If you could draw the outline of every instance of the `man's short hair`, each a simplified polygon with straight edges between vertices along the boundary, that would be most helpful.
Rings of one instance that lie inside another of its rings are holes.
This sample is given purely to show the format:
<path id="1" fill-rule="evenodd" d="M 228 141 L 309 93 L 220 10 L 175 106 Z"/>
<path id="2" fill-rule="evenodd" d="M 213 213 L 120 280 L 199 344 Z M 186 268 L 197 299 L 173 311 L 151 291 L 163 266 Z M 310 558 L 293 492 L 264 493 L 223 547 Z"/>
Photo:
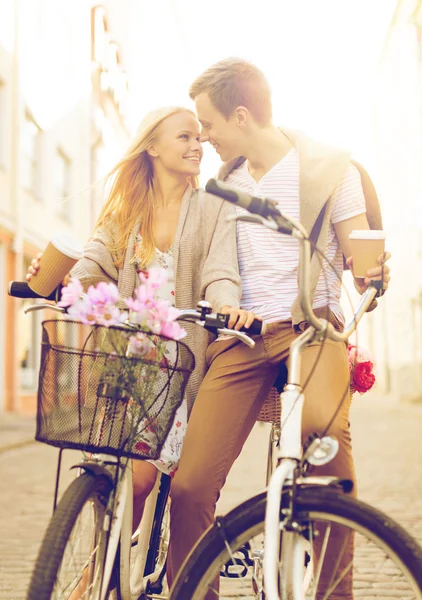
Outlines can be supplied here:
<path id="1" fill-rule="evenodd" d="M 238 106 L 243 106 L 247 108 L 257 123 L 263 126 L 270 125 L 272 118 L 271 89 L 263 74 L 256 66 L 245 60 L 237 58 L 228 58 L 218 62 L 209 68 L 192 83 L 189 92 L 190 97 L 193 101 L 200 93 L 207 93 L 212 103 L 227 119 Z"/>

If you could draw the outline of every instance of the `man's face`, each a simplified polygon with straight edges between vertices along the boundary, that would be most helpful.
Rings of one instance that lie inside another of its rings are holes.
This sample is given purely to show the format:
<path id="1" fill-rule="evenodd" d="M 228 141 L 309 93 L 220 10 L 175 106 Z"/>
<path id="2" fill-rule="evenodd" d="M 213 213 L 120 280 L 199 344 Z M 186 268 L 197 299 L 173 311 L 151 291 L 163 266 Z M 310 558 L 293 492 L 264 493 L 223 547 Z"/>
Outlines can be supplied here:
<path id="1" fill-rule="evenodd" d="M 234 111 L 227 121 L 224 116 L 212 103 L 207 93 L 202 93 L 195 98 L 195 102 L 197 115 L 202 127 L 201 134 L 201 142 L 209 142 L 214 148 L 219 155 L 222 161 L 227 161 L 237 157 L 242 154 L 241 149 L 243 137 L 237 123 L 236 111 Z"/>

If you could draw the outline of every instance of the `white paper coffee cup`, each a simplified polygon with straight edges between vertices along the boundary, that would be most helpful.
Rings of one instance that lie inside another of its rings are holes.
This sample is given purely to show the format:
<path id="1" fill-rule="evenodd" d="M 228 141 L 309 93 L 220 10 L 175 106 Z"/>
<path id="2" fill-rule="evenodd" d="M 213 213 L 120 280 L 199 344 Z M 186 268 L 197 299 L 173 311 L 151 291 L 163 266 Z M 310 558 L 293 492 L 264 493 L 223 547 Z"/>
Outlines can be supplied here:
<path id="1" fill-rule="evenodd" d="M 83 257 L 83 245 L 77 240 L 71 236 L 65 233 L 56 233 L 50 240 L 40 259 L 39 269 L 36 275 L 33 275 L 28 283 L 29 287 L 36 293 L 44 297 L 49 296 L 58 286 L 74 265 L 79 260 Z"/>
<path id="2" fill-rule="evenodd" d="M 379 266 L 377 261 L 378 257 L 384 253 L 385 249 L 385 242 L 386 236 L 384 230 L 353 230 L 349 235 L 353 260 L 353 275 L 357 278 L 365 278 L 368 270 Z"/>

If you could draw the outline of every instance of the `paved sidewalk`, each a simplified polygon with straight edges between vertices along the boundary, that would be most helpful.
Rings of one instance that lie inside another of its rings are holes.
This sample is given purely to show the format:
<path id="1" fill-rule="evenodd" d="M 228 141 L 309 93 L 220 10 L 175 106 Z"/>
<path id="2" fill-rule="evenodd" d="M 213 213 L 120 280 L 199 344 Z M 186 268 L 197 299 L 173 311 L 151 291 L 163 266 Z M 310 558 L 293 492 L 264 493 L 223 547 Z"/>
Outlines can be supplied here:
<path id="1" fill-rule="evenodd" d="M 36 422 L 35 417 L 22 416 L 16 413 L 2 413 L 0 416 L 0 453 L 10 449 L 22 447 L 35 442 L 35 436 Z"/>
<path id="2" fill-rule="evenodd" d="M 422 446 L 421 442 L 422 420 L 422 404 L 408 405 L 384 399 L 356 396 L 353 402 L 351 418 L 360 498 L 381 509 L 399 522 L 422 543 Z M 51 515 L 57 456 L 57 449 L 38 443 L 32 443 L 35 429 L 34 420 L 10 415 L 5 418 L 0 417 L 0 448 L 4 448 L 0 460 L 0 475 L 2 498 L 0 515 L 0 600 L 24 600 L 30 576 L 43 534 Z M 223 514 L 245 499 L 263 488 L 265 479 L 265 463 L 268 439 L 267 426 L 257 424 L 232 471 L 219 501 L 218 512 Z M 62 491 L 76 474 L 68 468 L 79 460 L 79 453 L 70 451 L 64 454 L 61 487 Z M 405 600 L 398 586 L 389 590 L 388 597 Z M 8 452 L 4 449 L 6 444 L 10 445 Z M 387 597 L 381 594 L 380 600 Z"/>

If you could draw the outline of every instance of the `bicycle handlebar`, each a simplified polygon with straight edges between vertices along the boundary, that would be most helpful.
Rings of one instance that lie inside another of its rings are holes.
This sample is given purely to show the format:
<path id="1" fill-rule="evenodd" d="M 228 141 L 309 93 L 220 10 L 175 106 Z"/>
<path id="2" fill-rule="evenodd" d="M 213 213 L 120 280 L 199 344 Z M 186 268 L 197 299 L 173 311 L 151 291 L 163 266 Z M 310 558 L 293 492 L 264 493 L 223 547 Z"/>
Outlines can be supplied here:
<path id="1" fill-rule="evenodd" d="M 46 300 L 57 301 L 60 297 L 62 287 L 61 283 L 49 296 L 42 296 L 38 294 L 31 289 L 26 281 L 9 281 L 8 293 L 9 295 L 17 298 L 30 299 L 37 299 L 41 298 Z"/>
<path id="2" fill-rule="evenodd" d="M 205 186 L 205 190 L 210 193 L 220 197 L 243 208 L 249 212 L 259 215 L 264 218 L 269 218 L 277 224 L 277 229 L 282 233 L 290 235 L 295 235 L 295 230 L 300 228 L 297 224 L 293 222 L 280 213 L 276 205 L 276 201 L 268 198 L 261 198 L 249 195 L 244 192 L 235 190 L 218 180 L 214 179 L 210 179 Z"/>
<path id="3" fill-rule="evenodd" d="M 262 216 L 261 224 L 273 230 L 275 229 L 281 233 L 293 235 L 299 240 L 299 290 L 301 307 L 307 321 L 314 329 L 335 341 L 346 341 L 356 328 L 358 323 L 375 297 L 381 294 L 383 282 L 372 280 L 367 290 L 363 293 L 358 307 L 353 316 L 351 321 L 341 333 L 335 330 L 331 323 L 316 316 L 313 310 L 309 287 L 310 275 L 309 271 L 311 259 L 310 242 L 308 234 L 300 223 L 282 214 L 278 209 L 275 201 L 267 198 L 258 198 L 241 191 L 234 190 L 220 181 L 211 178 L 205 186 L 206 191 L 214 194 L 251 212 Z M 234 220 L 242 220 L 242 215 L 238 214 Z"/>
<path id="4" fill-rule="evenodd" d="M 217 334 L 231 335 L 236 337 L 251 347 L 254 346 L 254 341 L 248 336 L 253 335 L 260 335 L 262 331 L 262 321 L 255 319 L 249 328 L 242 327 L 240 330 L 234 330 L 227 327 L 229 315 L 218 313 L 212 313 L 211 306 L 207 301 L 200 301 L 195 309 L 191 309 L 181 310 L 177 320 L 181 321 L 192 322 L 203 327 L 212 333 Z M 58 286 L 48 297 L 43 297 L 36 293 L 29 287 L 27 282 L 11 281 L 8 288 L 8 294 L 13 297 L 52 300 L 57 303 L 60 297 L 62 285 Z M 48 304 L 38 304 L 26 308 L 25 312 L 29 312 L 37 310 L 48 309 L 56 310 L 57 312 L 66 313 L 66 308 Z M 126 324 L 131 325 L 130 321 Z"/>

